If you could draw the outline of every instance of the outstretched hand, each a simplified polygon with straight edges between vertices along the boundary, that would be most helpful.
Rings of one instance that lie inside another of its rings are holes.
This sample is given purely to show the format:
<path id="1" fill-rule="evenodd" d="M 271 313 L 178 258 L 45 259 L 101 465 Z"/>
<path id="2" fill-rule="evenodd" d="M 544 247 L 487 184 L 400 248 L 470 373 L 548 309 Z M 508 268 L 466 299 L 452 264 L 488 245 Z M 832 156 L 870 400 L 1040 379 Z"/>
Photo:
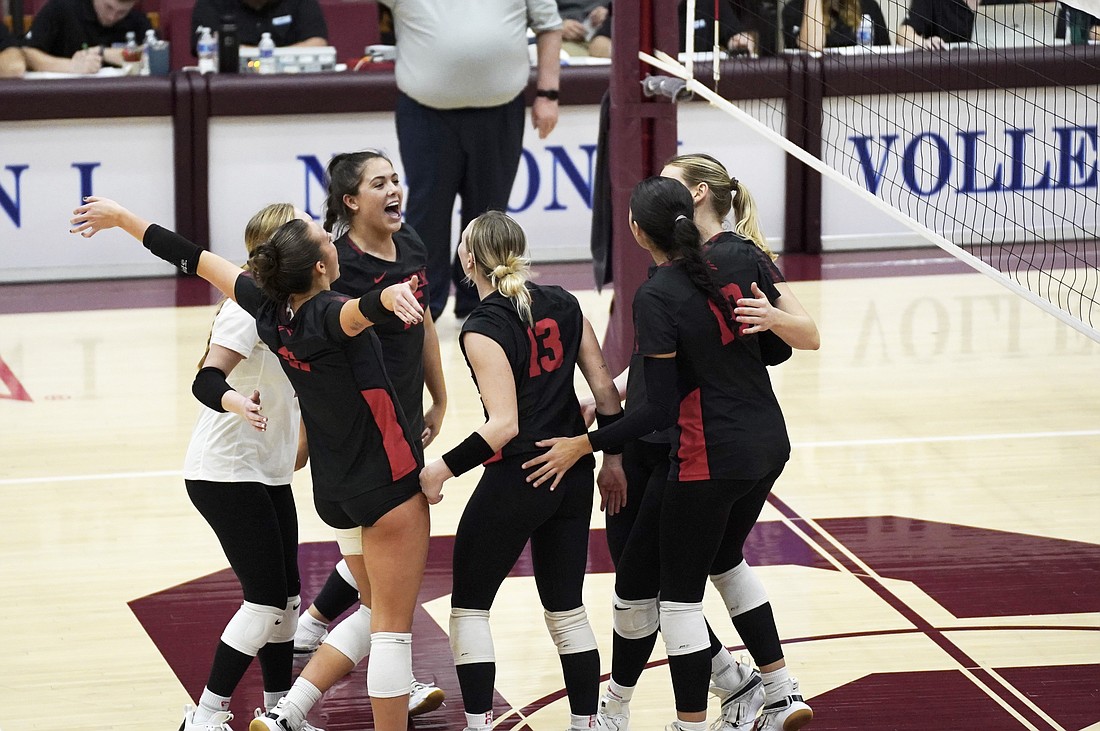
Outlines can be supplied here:
<path id="1" fill-rule="evenodd" d="M 131 212 L 113 200 L 92 196 L 84 198 L 84 203 L 73 211 L 73 216 L 70 220 L 71 225 L 70 233 L 78 234 L 85 238 L 89 238 L 99 231 L 122 226 L 127 216 L 132 216 Z"/>
<path id="2" fill-rule="evenodd" d="M 414 275 L 407 281 L 389 286 L 382 291 L 380 299 L 382 306 L 396 314 L 406 324 L 416 324 L 423 321 L 423 308 L 417 300 L 415 294 L 419 286 L 419 277 Z"/>
<path id="3" fill-rule="evenodd" d="M 259 390 L 255 390 L 249 398 L 241 394 L 236 394 L 236 398 L 230 409 L 232 411 L 240 416 L 258 431 L 266 431 L 267 425 L 267 417 L 263 415 Z"/>

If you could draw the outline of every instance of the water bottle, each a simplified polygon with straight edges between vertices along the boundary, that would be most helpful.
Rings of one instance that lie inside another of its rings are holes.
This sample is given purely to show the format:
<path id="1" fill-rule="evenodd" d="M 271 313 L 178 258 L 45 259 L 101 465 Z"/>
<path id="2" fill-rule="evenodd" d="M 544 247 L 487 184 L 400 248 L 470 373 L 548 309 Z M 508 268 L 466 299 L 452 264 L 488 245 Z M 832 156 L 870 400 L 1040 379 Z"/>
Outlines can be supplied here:
<path id="1" fill-rule="evenodd" d="M 126 32 L 126 42 L 122 52 L 123 68 L 124 75 L 136 75 L 139 70 L 139 65 L 141 61 L 141 52 L 136 41 L 136 34 L 132 31 Z"/>
<path id="2" fill-rule="evenodd" d="M 200 26 L 195 30 L 199 35 L 199 39 L 197 43 L 198 67 L 199 71 L 204 74 L 217 72 L 217 54 L 216 43 L 214 39 L 210 28 L 204 26 Z"/>
<path id="3" fill-rule="evenodd" d="M 140 75 L 145 76 L 150 75 L 150 60 L 151 52 L 157 42 L 154 29 L 148 29 L 145 34 L 142 51 L 140 69 Z"/>
<path id="4" fill-rule="evenodd" d="M 857 45 L 864 47 L 868 47 L 874 45 L 874 25 L 870 14 L 863 14 L 857 33 Z"/>
<path id="5" fill-rule="evenodd" d="M 258 72 L 261 74 L 275 74 L 276 68 L 274 53 L 275 49 L 275 44 L 269 32 L 264 32 L 261 37 L 258 47 L 259 51 L 259 57 Z"/>

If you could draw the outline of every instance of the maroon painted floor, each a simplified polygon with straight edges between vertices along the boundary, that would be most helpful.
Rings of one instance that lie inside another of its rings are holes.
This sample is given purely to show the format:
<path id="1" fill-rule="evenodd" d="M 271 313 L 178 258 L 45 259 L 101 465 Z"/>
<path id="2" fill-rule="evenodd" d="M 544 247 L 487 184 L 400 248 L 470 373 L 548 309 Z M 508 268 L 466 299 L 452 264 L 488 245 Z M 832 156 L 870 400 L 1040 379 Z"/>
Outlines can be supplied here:
<path id="1" fill-rule="evenodd" d="M 818 524 L 881 577 L 911 581 L 956 616 L 974 618 L 1100 612 L 1100 546 L 891 516 L 818 520 Z M 814 730 L 860 729 L 920 731 L 927 729 L 1005 729 L 1028 728 L 958 671 L 934 671 L 873 674 L 811 698 L 815 713 Z M 234 577 L 228 569 L 132 602 L 130 606 L 190 694 L 197 698 L 205 682 L 215 639 L 242 599 Z M 1067 731 L 1078 731 L 1100 721 L 1100 663 L 1052 668 L 1016 667 L 982 669 L 936 627 L 930 625 L 871 577 L 846 565 L 915 626 L 899 633 L 923 633 L 978 677 L 985 679 L 993 669 Z M 453 701 L 442 709 L 409 722 L 411 728 L 460 730 L 465 724 L 446 633 L 421 608 L 416 615 L 414 668 L 419 679 L 433 679 Z M 760 522 L 746 545 L 746 559 L 755 566 L 802 565 L 830 571 L 831 565 L 806 541 L 781 522 Z M 363 664 L 331 690 L 311 715 L 311 721 L 331 731 L 371 728 Z M 311 601 L 339 557 L 335 543 L 304 544 L 300 551 L 304 602 Z M 425 602 L 449 594 L 452 537 L 433 537 L 420 601 Z M 987 682 L 1001 700 L 1041 731 L 1057 729 L 997 682 Z M 612 572 L 602 530 L 591 531 L 589 573 Z M 494 704 L 498 719 L 516 704 L 529 713 L 562 697 L 564 690 L 540 699 L 507 699 L 498 694 Z M 772 505 L 801 528 L 818 548 L 826 547 L 841 564 L 851 563 L 773 495 Z M 235 697 L 258 699 L 262 690 L 257 668 L 253 667 Z M 511 576 L 531 576 L 530 558 L 526 552 Z M 821 637 L 785 638 L 787 645 L 829 639 Z M 973 627 L 966 631 L 1016 630 L 993 624 Z M 500 728 L 513 728 L 518 721 L 504 720 Z M 1094 625 L 1071 628 L 1100 633 Z M 252 709 L 237 708 L 238 719 Z M 541 610 L 532 606 L 533 619 Z"/>

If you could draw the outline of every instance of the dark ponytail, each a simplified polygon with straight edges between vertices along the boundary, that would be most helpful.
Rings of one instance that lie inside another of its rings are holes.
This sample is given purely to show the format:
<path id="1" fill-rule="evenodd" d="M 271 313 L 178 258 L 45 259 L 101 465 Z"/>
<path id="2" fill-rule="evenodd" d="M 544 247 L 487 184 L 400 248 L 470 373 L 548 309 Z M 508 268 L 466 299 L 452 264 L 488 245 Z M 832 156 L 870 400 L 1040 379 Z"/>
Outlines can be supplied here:
<path id="1" fill-rule="evenodd" d="M 321 258 L 318 243 L 310 235 L 310 223 L 295 218 L 278 228 L 268 242 L 256 246 L 247 264 L 256 282 L 268 297 L 285 303 L 291 295 L 308 292 L 313 287 L 313 267 Z"/>
<path id="2" fill-rule="evenodd" d="M 356 152 L 336 154 L 330 161 L 326 170 L 326 179 L 327 197 L 323 206 L 324 216 L 323 228 L 330 233 L 341 233 L 350 226 L 351 213 L 344 204 L 343 197 L 347 195 L 355 195 L 358 191 L 366 164 L 373 159 L 380 158 L 392 163 L 384 154 L 376 150 L 365 150 Z"/>
<path id="3" fill-rule="evenodd" d="M 712 267 L 702 256 L 699 230 L 693 219 L 694 211 L 692 198 L 686 187 L 678 181 L 670 178 L 650 177 L 640 182 L 633 190 L 630 201 L 630 209 L 634 221 L 669 259 L 679 259 L 692 284 L 714 304 L 731 325 L 735 324 L 733 310 L 729 301 L 721 292 Z"/>

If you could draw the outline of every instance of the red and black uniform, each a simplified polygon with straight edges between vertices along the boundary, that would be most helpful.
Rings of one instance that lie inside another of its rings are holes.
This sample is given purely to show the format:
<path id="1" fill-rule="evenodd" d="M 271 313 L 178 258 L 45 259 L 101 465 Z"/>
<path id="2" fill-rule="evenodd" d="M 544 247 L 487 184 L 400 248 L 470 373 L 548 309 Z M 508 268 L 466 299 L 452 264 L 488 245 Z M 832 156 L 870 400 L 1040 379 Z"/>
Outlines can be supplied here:
<path id="1" fill-rule="evenodd" d="M 539 439 L 584 434 L 585 427 L 574 385 L 574 374 L 583 331 L 583 318 L 577 298 L 559 287 L 528 284 L 534 327 L 522 320 L 511 300 L 495 292 L 481 301 L 462 326 L 464 355 L 466 333 L 480 333 L 500 345 L 511 365 L 517 396 L 519 432 L 486 466 L 482 477 L 465 508 L 455 535 L 452 608 L 489 610 L 499 588 L 529 540 L 535 577 L 543 607 L 550 612 L 570 611 L 581 606 L 593 492 L 594 457 L 588 456 L 568 471 L 555 491 L 530 485 L 521 466 L 528 458 L 545 450 L 533 446 Z M 572 713 L 595 714 L 598 691 L 599 660 L 597 650 L 560 655 Z M 496 666 L 492 662 L 457 666 L 466 712 L 478 713 L 491 710 Z M 493 388 L 493 384 L 477 384 L 480 390 Z"/>
<path id="2" fill-rule="evenodd" d="M 418 438 L 411 433 L 385 369 L 380 344 L 372 328 L 354 337 L 345 334 L 340 325 L 340 311 L 348 297 L 326 290 L 306 301 L 296 313 L 265 296 L 251 278 L 242 274 L 235 284 L 235 300 L 257 320 L 258 335 L 278 357 L 298 396 L 309 441 L 310 465 L 318 514 L 331 527 L 344 529 L 370 524 L 419 491 L 418 474 L 423 462 Z"/>
<path id="3" fill-rule="evenodd" d="M 333 289 L 354 298 L 362 296 L 373 290 L 408 281 L 415 275 L 420 279 L 415 295 L 419 303 L 427 309 L 426 295 L 428 291 L 428 283 L 426 274 L 427 250 L 421 239 L 411 227 L 405 224 L 392 236 L 397 254 L 394 262 L 382 259 L 358 248 L 347 232 L 334 241 L 338 253 L 341 277 L 331 285 Z M 418 439 L 424 428 L 423 398 L 424 384 L 423 350 L 424 346 L 424 326 L 422 322 L 411 326 L 395 318 L 392 322 L 379 323 L 373 328 L 381 344 L 385 366 L 413 435 Z"/>
<path id="4" fill-rule="evenodd" d="M 762 477 L 789 458 L 790 446 L 783 417 L 761 356 L 757 337 L 742 335 L 694 285 L 676 260 L 662 266 L 640 287 L 634 301 L 636 352 L 644 356 L 676 352 L 679 416 L 672 435 L 670 480 L 682 482 L 715 479 L 753 479 Z M 732 302 L 743 296 L 751 296 L 751 284 L 754 280 L 771 301 L 779 296 L 758 258 L 745 248 L 711 247 L 706 256 L 717 269 L 723 294 Z"/>
<path id="5" fill-rule="evenodd" d="M 655 473 L 663 465 L 641 462 L 637 440 L 624 449 L 624 469 L 645 481 L 639 511 L 617 565 L 616 595 L 627 600 L 649 599 L 659 595 L 662 602 L 701 603 L 708 574 L 719 574 L 741 563 L 743 545 L 789 455 L 790 447 L 782 413 L 772 390 L 761 348 L 761 338 L 728 321 L 689 277 L 682 261 L 676 260 L 652 269 L 651 278 L 640 287 L 634 299 L 636 350 L 632 365 L 626 416 L 617 423 L 590 436 L 594 448 L 609 446 L 612 434 L 645 434 L 644 417 L 658 411 L 653 402 L 674 400 L 666 483 Z M 772 261 L 749 241 L 730 234 L 718 237 L 703 251 L 732 307 L 741 296 L 751 296 L 751 284 L 755 281 L 771 302 L 778 300 Z M 711 650 L 670 658 L 679 710 L 701 710 L 706 708 L 706 678 L 716 639 L 711 632 Z M 617 636 L 612 672 L 616 682 L 633 686 L 648 658 L 654 637 L 628 642 Z M 740 617 L 733 620 L 754 657 L 780 652 L 774 631 L 759 631 L 757 617 L 749 627 Z M 647 357 L 676 352 L 673 366 L 668 360 Z"/>

